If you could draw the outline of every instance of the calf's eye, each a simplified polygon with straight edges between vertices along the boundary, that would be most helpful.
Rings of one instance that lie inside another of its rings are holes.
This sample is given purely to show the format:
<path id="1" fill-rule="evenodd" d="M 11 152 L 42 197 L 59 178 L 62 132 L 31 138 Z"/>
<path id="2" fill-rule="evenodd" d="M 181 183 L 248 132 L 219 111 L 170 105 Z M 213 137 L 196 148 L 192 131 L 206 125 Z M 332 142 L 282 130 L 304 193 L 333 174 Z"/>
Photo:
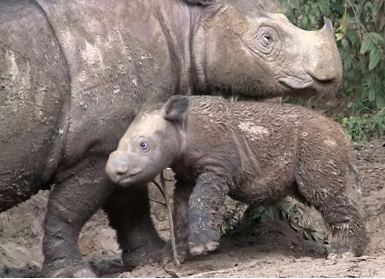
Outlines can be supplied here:
<path id="1" fill-rule="evenodd" d="M 143 141 L 140 142 L 140 147 L 145 150 L 146 148 L 147 150 L 147 142 Z"/>

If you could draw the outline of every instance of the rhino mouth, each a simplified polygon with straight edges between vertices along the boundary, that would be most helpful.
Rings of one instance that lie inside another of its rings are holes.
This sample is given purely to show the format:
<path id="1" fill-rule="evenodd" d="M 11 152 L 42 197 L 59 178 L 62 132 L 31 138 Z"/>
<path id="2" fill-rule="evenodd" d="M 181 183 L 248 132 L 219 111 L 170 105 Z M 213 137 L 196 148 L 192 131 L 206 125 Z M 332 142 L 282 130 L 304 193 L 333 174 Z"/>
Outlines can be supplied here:
<path id="1" fill-rule="evenodd" d="M 313 84 L 314 80 L 309 75 L 309 79 L 302 79 L 297 77 L 291 76 L 290 76 L 283 78 L 279 78 L 278 81 L 280 84 L 289 89 L 304 89 L 309 87 Z"/>
<path id="2" fill-rule="evenodd" d="M 278 81 L 283 87 L 288 89 L 291 90 L 295 89 L 296 90 L 307 89 L 310 87 L 315 87 L 312 89 L 318 89 L 323 87 L 327 87 L 331 85 L 335 82 L 335 79 L 320 79 L 310 74 L 307 74 L 306 78 L 301 78 L 293 76 L 288 76 L 284 78 L 279 78 Z"/>

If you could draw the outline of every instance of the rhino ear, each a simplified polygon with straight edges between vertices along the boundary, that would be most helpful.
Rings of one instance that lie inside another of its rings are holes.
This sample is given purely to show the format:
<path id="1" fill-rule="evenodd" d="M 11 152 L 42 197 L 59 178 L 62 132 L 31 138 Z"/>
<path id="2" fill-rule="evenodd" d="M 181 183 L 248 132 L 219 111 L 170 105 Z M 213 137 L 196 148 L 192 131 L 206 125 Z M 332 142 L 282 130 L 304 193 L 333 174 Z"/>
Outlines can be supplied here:
<path id="1" fill-rule="evenodd" d="M 169 121 L 180 121 L 184 119 L 186 115 L 189 104 L 189 101 L 187 97 L 179 95 L 175 95 L 175 96 L 170 97 L 164 106 L 164 118 Z"/>
<path id="2" fill-rule="evenodd" d="M 214 4 L 218 2 L 220 2 L 220 0 L 182 0 L 188 4 L 193 5 L 195 5 L 206 6 Z"/>

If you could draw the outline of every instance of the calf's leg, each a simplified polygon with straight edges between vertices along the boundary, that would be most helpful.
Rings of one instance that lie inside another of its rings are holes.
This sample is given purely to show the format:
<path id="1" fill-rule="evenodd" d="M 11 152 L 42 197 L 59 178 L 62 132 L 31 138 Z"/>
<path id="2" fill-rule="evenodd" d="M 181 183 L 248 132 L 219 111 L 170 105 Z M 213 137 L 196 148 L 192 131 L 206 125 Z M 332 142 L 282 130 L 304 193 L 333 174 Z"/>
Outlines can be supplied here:
<path id="1" fill-rule="evenodd" d="M 346 190 L 346 171 L 338 163 L 338 159 L 333 160 L 329 156 L 326 160 L 323 153 L 313 157 L 318 159 L 307 158 L 304 156 L 300 156 L 300 163 L 297 171 L 296 180 L 300 194 L 311 204 L 320 211 L 323 217 L 330 227 L 333 235 L 330 252 L 328 258 L 356 256 L 361 256 L 367 242 L 367 238 L 364 223 L 358 206 L 352 197 L 349 196 Z"/>
<path id="2" fill-rule="evenodd" d="M 225 198 L 229 191 L 228 184 L 224 178 L 218 176 L 211 172 L 207 172 L 200 175 L 197 180 L 194 188 L 189 200 L 189 210 L 188 214 L 189 228 L 189 247 L 191 255 L 197 255 L 204 254 L 207 252 L 216 250 L 219 244 L 220 237 L 219 226 L 223 220 L 224 209 L 223 206 Z"/>

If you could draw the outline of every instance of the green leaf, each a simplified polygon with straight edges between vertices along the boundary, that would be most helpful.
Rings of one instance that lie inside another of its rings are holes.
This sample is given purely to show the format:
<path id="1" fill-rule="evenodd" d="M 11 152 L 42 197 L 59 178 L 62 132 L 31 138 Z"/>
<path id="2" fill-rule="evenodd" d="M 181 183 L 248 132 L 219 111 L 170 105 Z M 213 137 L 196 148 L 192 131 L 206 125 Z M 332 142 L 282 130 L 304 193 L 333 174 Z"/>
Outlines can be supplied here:
<path id="1" fill-rule="evenodd" d="M 343 127 L 347 127 L 346 126 L 348 122 L 348 120 L 345 116 L 342 120 L 342 123 Z"/>
<path id="2" fill-rule="evenodd" d="M 286 212 L 289 213 L 292 211 L 293 206 L 294 205 L 290 202 L 287 201 L 283 203 L 281 207 L 281 211 L 282 210 Z"/>
<path id="3" fill-rule="evenodd" d="M 376 96 L 376 105 L 378 109 L 381 109 L 385 107 L 385 100 L 384 91 L 382 95 L 381 93 Z"/>
<path id="4" fill-rule="evenodd" d="M 368 99 L 371 103 L 372 102 L 375 100 L 376 94 L 375 88 L 369 88 L 368 93 Z"/>
<path id="5" fill-rule="evenodd" d="M 344 13 L 344 6 L 338 3 L 333 3 L 333 2 L 329 4 L 330 8 L 333 10 L 334 10 L 341 15 Z"/>
<path id="6" fill-rule="evenodd" d="M 303 16 L 300 23 L 301 27 L 302 28 L 306 30 L 308 26 L 308 19 L 307 15 L 303 15 Z"/>
<path id="7" fill-rule="evenodd" d="M 321 11 L 319 7 L 318 7 L 314 9 L 314 12 L 315 16 L 319 18 L 321 15 Z"/>
<path id="8" fill-rule="evenodd" d="M 370 31 L 369 36 L 374 43 L 380 45 L 380 46 L 384 46 L 385 44 L 384 37 L 379 34 L 375 32 L 371 32 Z"/>
<path id="9" fill-rule="evenodd" d="M 370 38 L 367 33 L 365 35 L 364 33 L 363 40 L 360 51 L 361 54 L 365 54 L 368 51 L 373 47 L 373 44 L 371 40 L 370 39 Z"/>
<path id="10" fill-rule="evenodd" d="M 373 47 L 370 52 L 370 57 L 369 70 L 371 70 L 375 68 L 378 64 L 380 60 L 380 54 L 377 48 L 375 47 Z"/>
<path id="11" fill-rule="evenodd" d="M 336 35 L 336 41 L 337 41 L 341 40 L 344 36 L 344 34 L 342 33 L 336 33 L 335 37 Z"/>
<path id="12" fill-rule="evenodd" d="M 266 209 L 268 210 L 264 210 L 266 211 L 264 212 L 266 216 L 268 216 L 270 219 L 274 219 L 274 214 L 272 209 Z"/>
<path id="13" fill-rule="evenodd" d="M 316 21 L 314 17 L 314 15 L 313 17 L 310 13 L 308 16 L 308 19 L 312 27 L 316 26 Z"/>

